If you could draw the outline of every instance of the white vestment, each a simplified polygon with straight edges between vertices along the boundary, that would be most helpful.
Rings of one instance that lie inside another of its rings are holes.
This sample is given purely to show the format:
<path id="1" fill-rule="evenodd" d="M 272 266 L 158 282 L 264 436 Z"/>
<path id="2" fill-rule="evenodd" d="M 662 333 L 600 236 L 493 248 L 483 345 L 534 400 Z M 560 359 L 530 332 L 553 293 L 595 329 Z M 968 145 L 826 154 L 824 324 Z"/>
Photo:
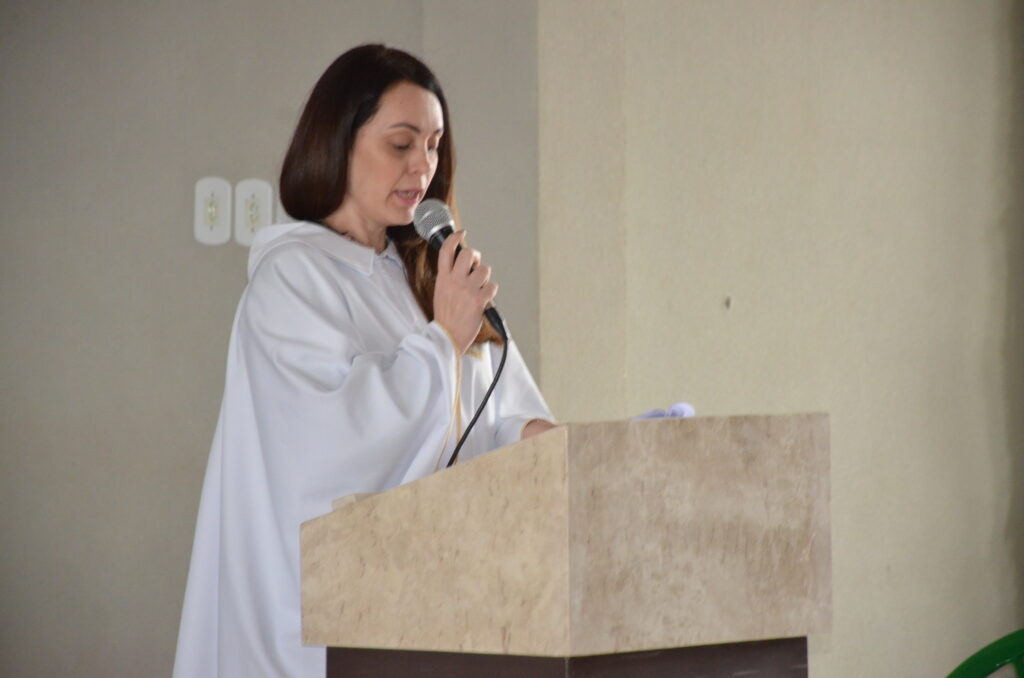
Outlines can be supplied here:
<path id="1" fill-rule="evenodd" d="M 317 224 L 301 223 L 268 227 L 257 233 L 248 264 L 249 282 L 238 305 L 229 346 L 224 397 L 204 480 L 176 654 L 174 678 L 286 678 L 325 675 L 325 649 L 300 646 L 299 524 L 331 510 L 331 500 L 351 493 L 383 491 L 442 469 L 453 452 L 459 430 L 472 416 L 492 378 L 502 348 L 489 343 L 459 358 L 447 332 L 435 322 L 428 323 L 406 283 L 404 268 L 393 243 L 379 254 Z M 553 419 L 515 345 L 510 341 L 507 364 L 488 405 L 460 453 L 460 461 L 519 440 L 523 426 L 532 419 Z"/>

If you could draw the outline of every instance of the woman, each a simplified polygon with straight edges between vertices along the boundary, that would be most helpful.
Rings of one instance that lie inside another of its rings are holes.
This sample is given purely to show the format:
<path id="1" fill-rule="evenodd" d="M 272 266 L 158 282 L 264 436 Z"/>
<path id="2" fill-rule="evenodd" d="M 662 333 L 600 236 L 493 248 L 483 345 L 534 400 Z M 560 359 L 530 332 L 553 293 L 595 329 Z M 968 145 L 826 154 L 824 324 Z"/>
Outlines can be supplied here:
<path id="1" fill-rule="evenodd" d="M 415 206 L 427 196 L 450 202 L 454 167 L 451 128 L 443 91 L 428 68 L 408 53 L 370 44 L 343 53 L 323 74 L 307 102 L 281 170 L 280 195 L 287 212 L 303 221 L 260 230 L 250 252 L 249 281 L 236 313 L 229 350 L 225 393 L 203 489 L 176 656 L 176 678 L 212 676 L 323 676 L 326 668 L 324 649 L 300 646 L 299 525 L 331 510 L 331 500 L 350 493 L 382 491 L 442 469 L 492 377 L 501 352 L 496 333 L 480 316 L 498 290 L 479 254 L 466 246 L 461 231 L 434 254 L 410 226 Z M 460 452 L 460 461 L 553 427 L 551 415 L 513 343 L 507 365 L 488 406 Z"/>

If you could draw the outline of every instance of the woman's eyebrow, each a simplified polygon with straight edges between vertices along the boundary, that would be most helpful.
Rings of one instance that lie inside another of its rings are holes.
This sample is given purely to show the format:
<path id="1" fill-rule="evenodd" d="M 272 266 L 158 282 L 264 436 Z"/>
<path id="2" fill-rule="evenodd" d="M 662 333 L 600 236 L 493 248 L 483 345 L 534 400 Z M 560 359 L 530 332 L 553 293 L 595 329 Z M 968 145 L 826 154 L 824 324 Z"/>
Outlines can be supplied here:
<path id="1" fill-rule="evenodd" d="M 394 124 L 389 127 L 389 129 L 400 127 L 409 129 L 418 134 L 422 131 L 416 126 L 409 123 L 400 122 Z M 443 132 L 443 126 L 434 131 L 434 134 L 438 134 Z"/>

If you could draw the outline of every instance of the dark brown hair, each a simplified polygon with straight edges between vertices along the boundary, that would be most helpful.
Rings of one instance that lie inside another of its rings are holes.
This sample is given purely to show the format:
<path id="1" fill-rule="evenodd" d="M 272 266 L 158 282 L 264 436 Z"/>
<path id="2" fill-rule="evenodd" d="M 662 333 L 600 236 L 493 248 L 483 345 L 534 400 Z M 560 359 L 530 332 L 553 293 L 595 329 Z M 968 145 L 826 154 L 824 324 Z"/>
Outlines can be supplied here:
<path id="1" fill-rule="evenodd" d="M 304 108 L 282 165 L 279 193 L 284 210 L 295 219 L 319 223 L 339 208 L 344 200 L 348 183 L 348 164 L 359 128 L 376 113 L 382 94 L 398 83 L 409 82 L 434 93 L 441 105 L 445 130 L 439 141 L 437 170 L 424 196 L 452 204 L 455 163 L 452 132 L 447 103 L 439 82 L 426 65 L 406 52 L 378 44 L 367 44 L 350 49 L 337 58 L 317 81 Z M 433 294 L 437 271 L 437 255 L 417 233 L 411 224 L 389 226 L 388 233 L 402 257 L 413 294 L 428 320 L 433 320 Z M 475 341 L 499 340 L 497 334 L 486 321 Z"/>

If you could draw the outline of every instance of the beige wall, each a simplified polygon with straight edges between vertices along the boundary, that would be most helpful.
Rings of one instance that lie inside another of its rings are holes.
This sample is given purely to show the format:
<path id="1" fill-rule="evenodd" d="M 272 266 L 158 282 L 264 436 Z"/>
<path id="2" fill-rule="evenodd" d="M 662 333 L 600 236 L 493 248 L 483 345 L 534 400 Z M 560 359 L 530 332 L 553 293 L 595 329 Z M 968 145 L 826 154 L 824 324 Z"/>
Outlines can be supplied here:
<path id="1" fill-rule="evenodd" d="M 811 640 L 811 676 L 941 676 L 977 647 L 1024 624 L 1022 478 L 1024 383 L 1022 364 L 1024 119 L 1024 13 L 1020 2 L 581 1 L 540 3 L 540 276 L 542 382 L 556 414 L 568 419 L 620 417 L 687 398 L 705 415 L 828 410 L 832 423 L 834 633 Z M 587 324 L 578 318 L 581 308 L 605 320 Z"/>
<path id="2" fill-rule="evenodd" d="M 500 288 L 496 303 L 528 365 L 535 371 L 539 365 L 537 243 L 537 97 L 536 0 L 423 0 L 423 56 L 442 82 L 453 113 L 457 160 L 457 202 L 459 217 L 471 246 L 480 250 L 493 269 Z"/>
<path id="3" fill-rule="evenodd" d="M 538 226 L 540 293 L 540 339 L 543 358 L 540 377 L 545 396 L 556 417 L 564 421 L 619 419 L 629 410 L 626 400 L 627 327 L 626 322 L 626 181 L 626 133 L 623 100 L 625 77 L 624 11 L 620 2 L 542 2 L 538 12 L 539 161 Z"/>
<path id="4" fill-rule="evenodd" d="M 0 562 L 0 675 L 159 676 L 170 673 L 200 487 L 221 396 L 227 340 L 235 305 L 244 283 L 246 250 L 234 244 L 206 248 L 192 239 L 192 193 L 195 180 L 211 173 L 235 182 L 252 175 L 273 181 L 299 109 L 319 73 L 346 47 L 375 39 L 430 56 L 440 40 L 463 39 L 470 31 L 456 3 L 435 3 L 430 11 L 454 17 L 450 25 L 425 24 L 422 0 L 285 3 L 258 1 L 132 3 L 108 1 L 100 3 L 0 3 L 0 201 L 5 219 L 0 260 L 0 533 L 5 537 Z M 534 165 L 536 117 L 528 106 L 500 120 L 516 124 L 486 152 L 510 156 L 526 196 L 518 216 L 501 214 L 471 225 L 475 246 L 483 249 L 503 281 L 501 296 L 525 353 L 536 361 L 536 272 L 518 262 L 534 241 L 536 201 L 524 187 Z M 500 59 L 479 41 L 472 56 L 477 67 L 503 68 L 519 92 L 535 92 L 535 8 L 528 3 L 512 8 L 491 7 L 503 20 L 489 23 L 485 6 L 470 6 L 484 36 L 490 30 L 512 47 L 521 36 L 528 49 L 524 60 Z M 480 91 L 452 82 L 454 128 L 468 131 L 459 144 L 464 169 L 479 164 L 478 175 L 500 176 L 501 165 L 476 150 L 494 108 L 495 83 Z M 502 185 L 475 183 L 466 216 L 510 200 Z M 447 60 L 439 70 L 461 79 L 473 69 Z"/>

